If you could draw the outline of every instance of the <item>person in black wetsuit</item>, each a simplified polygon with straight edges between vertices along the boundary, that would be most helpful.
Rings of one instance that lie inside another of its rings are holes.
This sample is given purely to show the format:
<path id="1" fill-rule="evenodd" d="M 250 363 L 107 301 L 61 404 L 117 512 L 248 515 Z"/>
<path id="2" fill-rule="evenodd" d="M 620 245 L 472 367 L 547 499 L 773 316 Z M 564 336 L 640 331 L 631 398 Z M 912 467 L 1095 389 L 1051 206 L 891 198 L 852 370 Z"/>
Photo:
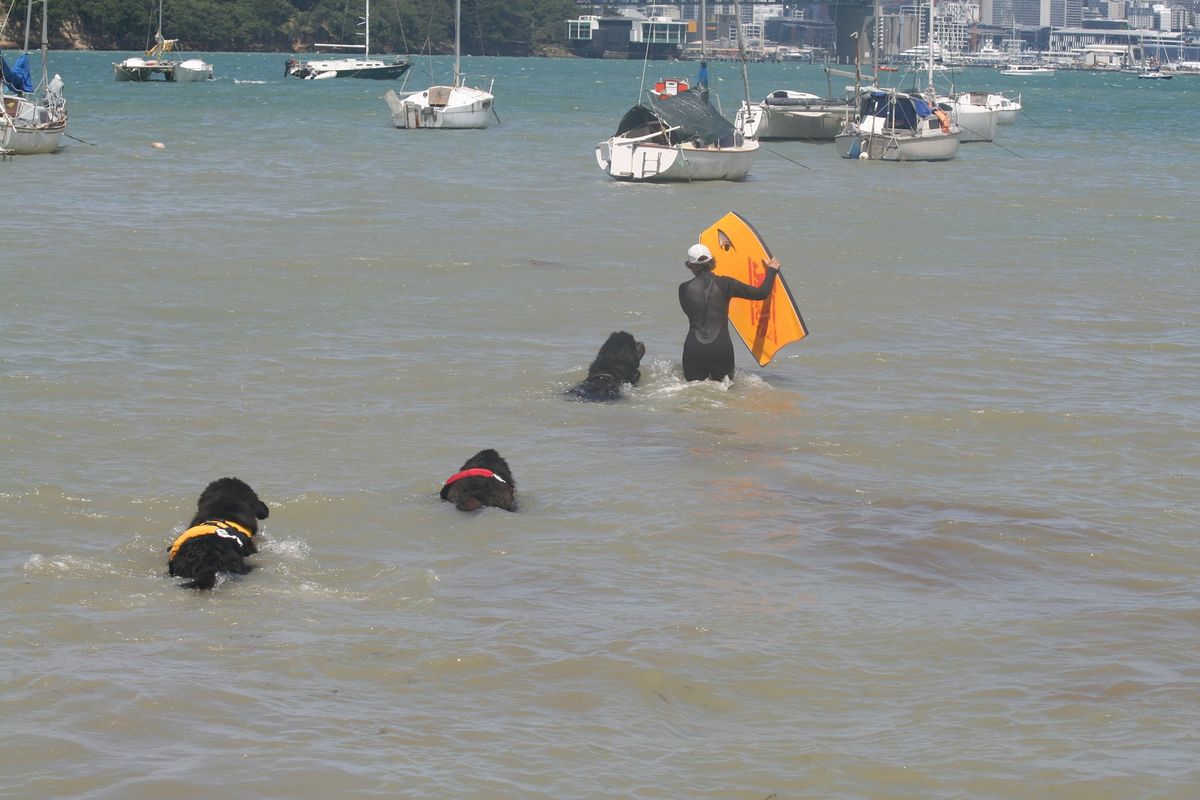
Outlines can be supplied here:
<path id="1" fill-rule="evenodd" d="M 762 262 L 768 273 L 760 286 L 754 287 L 727 276 L 718 276 L 713 273 L 715 260 L 707 247 L 700 243 L 689 248 L 685 265 L 695 274 L 692 279 L 681 284 L 679 288 L 679 302 L 690 324 L 683 350 L 683 368 L 685 378 L 689 381 L 709 379 L 719 381 L 732 376 L 734 368 L 734 350 L 728 327 L 728 310 L 730 298 L 736 297 L 754 300 L 764 300 L 769 296 L 779 270 L 779 260 L 775 258 Z"/>

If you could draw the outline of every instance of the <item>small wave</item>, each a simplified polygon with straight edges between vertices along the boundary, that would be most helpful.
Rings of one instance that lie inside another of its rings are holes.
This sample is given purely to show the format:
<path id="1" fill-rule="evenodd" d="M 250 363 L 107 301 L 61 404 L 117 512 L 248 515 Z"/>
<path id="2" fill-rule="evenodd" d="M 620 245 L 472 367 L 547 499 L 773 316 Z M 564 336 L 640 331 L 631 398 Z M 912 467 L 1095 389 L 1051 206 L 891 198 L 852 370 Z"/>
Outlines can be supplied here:
<path id="1" fill-rule="evenodd" d="M 89 576 L 108 576 L 115 573 L 115 569 L 112 564 L 98 560 L 69 555 L 47 556 L 35 553 L 29 556 L 24 565 L 24 570 L 27 575 L 36 575 L 52 577 L 66 575 Z"/>
<path id="2" fill-rule="evenodd" d="M 311 556 L 312 548 L 308 543 L 297 539 L 289 539 L 279 540 L 273 539 L 265 542 L 261 551 L 279 555 L 288 558 L 296 560 L 308 560 Z"/>
<path id="3" fill-rule="evenodd" d="M 265 84 L 268 82 L 264 80 L 256 80 L 234 78 L 234 85 L 241 85 L 245 84 L 252 85 Z"/>
<path id="4" fill-rule="evenodd" d="M 651 399 L 680 398 L 692 402 L 702 402 L 713 407 L 722 407 L 728 404 L 727 398 L 732 391 L 739 395 L 772 389 L 771 385 L 760 375 L 736 369 L 732 379 L 727 378 L 721 381 L 688 381 L 683 377 L 682 368 L 678 363 L 666 360 L 654 360 L 649 370 L 649 378 L 635 388 L 634 394 Z"/>
<path id="5" fill-rule="evenodd" d="M 652 363 L 649 371 L 651 380 L 642 382 L 647 397 L 674 397 L 690 391 L 694 393 L 726 393 L 732 385 L 732 381 L 726 380 L 719 382 L 708 381 L 690 382 L 683 377 L 681 366 L 675 362 L 657 358 Z"/>

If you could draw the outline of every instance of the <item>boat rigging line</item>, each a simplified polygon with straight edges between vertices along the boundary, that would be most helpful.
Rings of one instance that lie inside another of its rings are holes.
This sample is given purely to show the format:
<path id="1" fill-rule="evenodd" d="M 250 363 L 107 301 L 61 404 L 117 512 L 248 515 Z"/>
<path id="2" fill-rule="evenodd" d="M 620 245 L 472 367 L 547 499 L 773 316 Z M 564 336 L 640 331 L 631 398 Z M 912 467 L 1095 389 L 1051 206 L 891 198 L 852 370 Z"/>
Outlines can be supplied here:
<path id="1" fill-rule="evenodd" d="M 761 148 L 770 153 L 807 170 L 811 170 L 811 167 L 805 164 L 795 160 L 783 154 L 766 147 Z"/>
<path id="2" fill-rule="evenodd" d="M 65 137 L 84 144 L 95 147 L 99 147 L 98 144 L 81 139 L 70 134 L 64 133 Z"/>
<path id="3" fill-rule="evenodd" d="M 1019 158 L 1024 159 L 1024 156 L 1017 152 L 1000 144 L 993 140 L 990 143 L 999 148 Z"/>

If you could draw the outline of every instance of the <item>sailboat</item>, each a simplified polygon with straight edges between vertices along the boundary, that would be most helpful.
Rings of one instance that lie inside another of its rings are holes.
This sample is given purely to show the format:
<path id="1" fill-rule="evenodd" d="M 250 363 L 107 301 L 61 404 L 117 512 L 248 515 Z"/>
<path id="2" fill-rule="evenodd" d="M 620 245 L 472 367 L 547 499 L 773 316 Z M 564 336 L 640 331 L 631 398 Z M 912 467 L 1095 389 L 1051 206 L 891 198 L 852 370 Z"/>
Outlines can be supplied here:
<path id="1" fill-rule="evenodd" d="M 360 24 L 364 27 L 363 44 L 340 44 L 316 43 L 315 48 L 363 50 L 362 57 L 348 57 L 301 61 L 293 57 L 285 63 L 285 75 L 309 80 L 334 78 L 396 79 L 404 75 L 412 65 L 408 57 L 398 56 L 389 61 L 370 57 L 370 0 L 365 0 L 365 13 Z"/>
<path id="2" fill-rule="evenodd" d="M 1138 73 L 1138 79 L 1147 79 L 1156 80 L 1171 79 L 1173 76 L 1171 72 L 1163 71 L 1158 57 L 1153 56 L 1147 57 L 1146 52 L 1144 38 L 1141 47 L 1143 58 L 1142 70 Z"/>
<path id="3" fill-rule="evenodd" d="M 1009 125 L 1015 123 L 1022 109 L 1021 96 L 1019 92 L 1015 98 L 1010 97 L 1001 91 L 1000 93 L 989 93 L 987 101 L 989 107 L 996 109 L 998 112 L 997 125 Z"/>
<path id="4" fill-rule="evenodd" d="M 1001 110 L 992 104 L 991 100 L 993 96 L 987 92 L 970 91 L 954 92 L 948 96 L 937 98 L 938 106 L 944 111 L 948 111 L 954 123 L 960 130 L 960 143 L 977 141 L 992 142 L 995 138 Z"/>
<path id="5" fill-rule="evenodd" d="M 28 65 L 29 38 L 34 0 L 27 0 L 27 8 L 24 51 L 11 66 L 0 56 L 3 78 L 0 82 L 0 155 L 28 155 L 52 153 L 57 150 L 66 131 L 67 114 L 63 91 L 63 82 L 59 74 L 48 80 L 48 22 L 48 0 L 41 1 L 41 77 L 35 86 Z"/>
<path id="6" fill-rule="evenodd" d="M 145 57 L 133 56 L 113 65 L 115 81 L 143 82 L 158 79 L 170 82 L 192 82 L 213 79 L 213 66 L 198 58 L 187 59 L 182 62 L 170 59 L 166 54 L 175 50 L 179 39 L 164 39 L 162 32 L 163 3 L 159 0 L 158 7 L 158 22 L 154 43 L 145 53 Z"/>
<path id="7" fill-rule="evenodd" d="M 782 89 L 773 91 L 760 103 L 739 109 L 735 123 L 740 123 L 746 134 L 760 140 L 832 141 L 841 129 L 843 120 L 855 109 L 849 101 L 793 90 Z"/>
<path id="8" fill-rule="evenodd" d="M 656 182 L 718 180 L 739 181 L 747 178 L 760 144 L 736 128 L 710 104 L 704 35 L 705 5 L 701 2 L 701 63 L 695 87 L 664 97 L 656 93 L 646 93 L 645 102 L 634 106 L 619 121 L 616 134 L 596 146 L 596 160 L 602 170 L 611 177 L 619 180 Z M 741 46 L 741 28 L 738 24 L 738 41 Z"/>
<path id="9" fill-rule="evenodd" d="M 386 92 L 384 96 L 396 128 L 420 128 L 483 129 L 489 124 L 494 96 L 491 91 L 494 81 L 489 84 L 488 90 L 466 86 L 462 72 L 460 46 L 461 0 L 455 0 L 454 76 L 452 85 L 436 85 L 424 90 L 408 93 L 402 96 L 393 90 Z"/>
<path id="10" fill-rule="evenodd" d="M 937 161 L 953 159 L 957 153 L 961 131 L 946 112 L 933 103 L 933 51 L 932 32 L 933 11 L 931 2 L 930 8 L 929 45 L 927 57 L 928 81 L 927 95 L 873 87 L 862 92 L 859 99 L 858 115 L 835 137 L 835 145 L 842 158 L 872 159 L 890 161 Z M 879 20 L 878 7 L 876 2 L 876 26 Z"/>

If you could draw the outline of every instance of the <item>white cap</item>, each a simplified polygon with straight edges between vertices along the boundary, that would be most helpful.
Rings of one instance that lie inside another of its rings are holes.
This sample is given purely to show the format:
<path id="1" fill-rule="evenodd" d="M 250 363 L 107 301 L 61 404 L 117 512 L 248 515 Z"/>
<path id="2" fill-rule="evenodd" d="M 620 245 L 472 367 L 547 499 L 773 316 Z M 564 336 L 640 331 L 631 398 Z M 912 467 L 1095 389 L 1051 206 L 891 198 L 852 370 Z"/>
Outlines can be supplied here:
<path id="1" fill-rule="evenodd" d="M 704 244 L 695 244 L 688 249 L 686 262 L 690 265 L 702 266 L 712 262 L 712 256 L 710 251 Z"/>

